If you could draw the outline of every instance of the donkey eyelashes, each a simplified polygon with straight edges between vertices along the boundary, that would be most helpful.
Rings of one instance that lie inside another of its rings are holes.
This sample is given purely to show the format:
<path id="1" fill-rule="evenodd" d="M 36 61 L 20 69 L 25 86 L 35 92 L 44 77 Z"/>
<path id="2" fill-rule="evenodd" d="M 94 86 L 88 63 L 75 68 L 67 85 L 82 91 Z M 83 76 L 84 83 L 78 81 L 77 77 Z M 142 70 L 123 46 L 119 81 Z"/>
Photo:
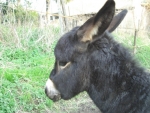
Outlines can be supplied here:
<path id="1" fill-rule="evenodd" d="M 59 66 L 64 66 L 69 62 L 59 62 Z"/>
<path id="2" fill-rule="evenodd" d="M 59 62 L 59 66 L 58 66 L 61 70 L 66 68 L 67 67 L 72 63 L 70 62 Z"/>
<path id="3" fill-rule="evenodd" d="M 58 72 L 63 69 L 66 68 L 69 63 L 70 62 L 65 62 L 61 61 L 63 62 L 59 61 L 56 61 L 56 66 L 55 64 L 56 70 L 56 72 Z"/>

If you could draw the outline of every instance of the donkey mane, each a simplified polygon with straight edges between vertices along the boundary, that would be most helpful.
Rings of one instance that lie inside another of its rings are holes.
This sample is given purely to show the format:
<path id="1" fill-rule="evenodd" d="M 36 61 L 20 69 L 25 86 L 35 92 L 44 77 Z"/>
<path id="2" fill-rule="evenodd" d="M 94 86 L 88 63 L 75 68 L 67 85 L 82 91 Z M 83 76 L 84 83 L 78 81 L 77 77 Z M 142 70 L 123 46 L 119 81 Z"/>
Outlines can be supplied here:
<path id="1" fill-rule="evenodd" d="M 130 50 L 120 44 L 114 40 L 111 34 L 107 31 L 103 34 L 103 38 L 101 38 L 91 44 L 89 48 L 92 51 L 97 49 L 99 51 L 104 51 L 100 53 L 104 53 L 103 56 L 97 56 L 101 58 L 100 62 L 99 62 L 98 58 L 95 60 L 97 53 L 93 54 L 93 59 L 91 59 L 91 66 L 90 66 L 93 70 L 93 77 L 91 81 L 93 83 L 90 87 L 88 91 L 89 95 L 95 103 L 95 104 L 100 106 L 101 110 L 105 113 L 118 113 L 124 109 L 123 107 L 119 107 L 121 103 L 122 104 L 130 106 L 131 106 L 135 109 L 130 113 L 134 112 L 139 113 L 146 113 L 150 112 L 145 110 L 141 110 L 145 104 L 150 104 L 150 100 L 149 94 L 150 90 L 149 85 L 150 87 L 150 81 L 149 76 L 150 78 L 150 73 L 145 70 L 145 68 L 141 67 L 137 61 L 135 60 L 130 51 Z M 101 63 L 103 63 L 103 67 L 99 67 L 99 63 Z M 133 99 L 137 99 L 132 104 L 131 100 Z M 114 100 L 113 104 L 109 102 Z M 147 102 L 143 101 L 147 98 Z M 108 110 L 108 109 L 111 105 L 111 109 Z M 104 71 L 99 71 L 99 70 L 103 70 Z M 107 54 L 106 56 L 105 58 L 105 54 Z"/>

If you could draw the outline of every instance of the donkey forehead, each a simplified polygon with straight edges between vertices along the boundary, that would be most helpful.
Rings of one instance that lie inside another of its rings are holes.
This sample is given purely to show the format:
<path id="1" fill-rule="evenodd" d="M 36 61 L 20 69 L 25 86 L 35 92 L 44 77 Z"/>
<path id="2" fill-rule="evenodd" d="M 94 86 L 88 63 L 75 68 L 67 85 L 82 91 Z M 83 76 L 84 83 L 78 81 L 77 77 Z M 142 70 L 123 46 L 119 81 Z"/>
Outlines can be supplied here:
<path id="1" fill-rule="evenodd" d="M 73 53 L 75 49 L 74 46 L 76 41 L 77 41 L 76 37 L 76 33 L 79 27 L 76 27 L 74 28 L 70 31 L 62 36 L 59 40 L 55 48 L 55 55 L 56 59 L 65 61 L 69 61 L 72 56 Z"/>

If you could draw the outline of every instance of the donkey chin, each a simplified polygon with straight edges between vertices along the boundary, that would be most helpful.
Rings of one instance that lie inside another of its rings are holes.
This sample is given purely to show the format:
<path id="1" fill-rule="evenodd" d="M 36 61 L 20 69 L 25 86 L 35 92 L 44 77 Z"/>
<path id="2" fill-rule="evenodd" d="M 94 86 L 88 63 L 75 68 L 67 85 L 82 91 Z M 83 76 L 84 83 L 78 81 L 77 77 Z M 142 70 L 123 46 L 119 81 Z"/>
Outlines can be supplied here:
<path id="1" fill-rule="evenodd" d="M 60 92 L 56 89 L 54 84 L 53 83 L 50 79 L 48 79 L 45 86 L 45 93 L 49 98 L 55 102 L 61 99 L 61 97 Z"/>

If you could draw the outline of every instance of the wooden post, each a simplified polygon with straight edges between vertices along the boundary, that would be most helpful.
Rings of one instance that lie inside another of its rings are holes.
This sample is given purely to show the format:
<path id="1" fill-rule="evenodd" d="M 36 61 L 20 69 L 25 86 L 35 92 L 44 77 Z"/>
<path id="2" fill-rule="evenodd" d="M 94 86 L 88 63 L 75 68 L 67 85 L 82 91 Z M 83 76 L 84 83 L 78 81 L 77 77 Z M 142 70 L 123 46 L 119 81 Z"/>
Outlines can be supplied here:
<path id="1" fill-rule="evenodd" d="M 140 28 L 141 20 L 142 16 L 142 12 L 141 3 L 142 0 L 138 0 L 137 2 L 137 0 L 133 0 L 135 8 L 134 11 L 134 19 L 135 29 L 134 38 L 134 42 L 133 47 L 134 45 L 133 50 L 134 55 L 136 52 L 136 43 L 137 35 L 139 34 L 137 34 Z"/>
<path id="2" fill-rule="evenodd" d="M 49 15 L 50 11 L 50 0 L 46 0 L 46 22 L 47 24 L 45 25 L 49 24 L 50 18 L 50 13 Z"/>
<path id="3" fill-rule="evenodd" d="M 60 3 L 62 11 L 63 16 L 66 16 L 66 11 L 65 7 L 64 0 L 60 0 Z M 68 30 L 67 25 L 67 19 L 65 18 L 63 18 L 64 30 L 65 31 L 67 31 Z"/>
<path id="4" fill-rule="evenodd" d="M 135 28 L 134 38 L 133 51 L 134 55 L 136 52 L 136 42 L 138 30 L 136 29 Z"/>

